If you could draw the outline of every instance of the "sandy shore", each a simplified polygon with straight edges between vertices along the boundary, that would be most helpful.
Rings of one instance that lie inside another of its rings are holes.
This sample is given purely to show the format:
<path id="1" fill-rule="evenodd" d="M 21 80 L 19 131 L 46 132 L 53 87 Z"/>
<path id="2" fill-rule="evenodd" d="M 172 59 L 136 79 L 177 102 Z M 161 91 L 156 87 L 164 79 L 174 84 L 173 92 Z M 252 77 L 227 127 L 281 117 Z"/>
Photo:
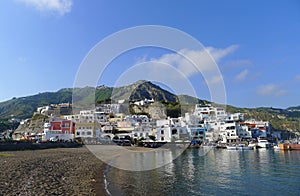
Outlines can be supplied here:
<path id="1" fill-rule="evenodd" d="M 105 192 L 103 182 L 103 171 L 105 164 L 98 159 L 83 146 L 82 148 L 63 148 L 39 150 L 13 151 L 5 152 L 0 152 L 0 195 L 105 195 Z"/>

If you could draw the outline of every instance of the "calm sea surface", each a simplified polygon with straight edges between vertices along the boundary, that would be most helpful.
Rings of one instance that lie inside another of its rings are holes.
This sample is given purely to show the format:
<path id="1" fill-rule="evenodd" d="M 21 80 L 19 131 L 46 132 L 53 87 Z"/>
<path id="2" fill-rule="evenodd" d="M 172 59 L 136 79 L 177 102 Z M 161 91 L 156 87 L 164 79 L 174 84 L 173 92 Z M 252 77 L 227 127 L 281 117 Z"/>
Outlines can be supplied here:
<path id="1" fill-rule="evenodd" d="M 185 152 L 171 163 L 163 167 L 154 170 L 139 172 L 132 172 L 118 169 L 111 167 L 107 168 L 105 175 L 107 182 L 107 190 L 113 195 L 300 195 L 300 151 L 278 151 L 261 149 L 252 151 L 228 151 L 225 149 L 218 149 L 209 151 L 205 156 L 201 156 L 198 149 L 187 149 Z"/>

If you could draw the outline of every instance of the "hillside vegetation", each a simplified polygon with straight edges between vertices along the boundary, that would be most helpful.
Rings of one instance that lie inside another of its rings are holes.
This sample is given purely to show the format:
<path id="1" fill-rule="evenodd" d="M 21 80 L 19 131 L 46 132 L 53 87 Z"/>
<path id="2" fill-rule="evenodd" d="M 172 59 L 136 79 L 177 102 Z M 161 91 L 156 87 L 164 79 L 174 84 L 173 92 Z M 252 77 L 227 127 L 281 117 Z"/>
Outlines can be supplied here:
<path id="1" fill-rule="evenodd" d="M 21 119 L 31 118 L 37 107 L 53 104 L 64 103 L 72 103 L 72 98 L 75 98 L 83 102 L 104 103 L 115 103 L 119 100 L 125 100 L 129 101 L 136 100 L 149 99 L 153 98 L 157 102 L 161 102 L 166 109 L 168 115 L 174 117 L 180 115 L 184 115 L 185 112 L 191 112 L 193 109 L 195 104 L 200 103 L 208 103 L 210 102 L 186 95 L 179 95 L 177 96 L 168 91 L 163 89 L 159 86 L 147 81 L 138 81 L 138 82 L 122 87 L 112 87 L 100 86 L 96 88 L 89 87 L 78 89 L 67 88 L 54 92 L 49 92 L 41 93 L 31 96 L 16 98 L 0 103 L 0 130 L 7 129 L 10 125 L 7 120 L 13 117 Z M 299 130 L 300 106 L 287 108 L 288 109 L 268 108 L 241 108 L 230 106 L 226 106 L 227 112 L 232 113 L 239 112 L 244 113 L 246 118 L 254 118 L 258 120 L 270 121 L 274 129 L 294 131 L 292 130 Z"/>

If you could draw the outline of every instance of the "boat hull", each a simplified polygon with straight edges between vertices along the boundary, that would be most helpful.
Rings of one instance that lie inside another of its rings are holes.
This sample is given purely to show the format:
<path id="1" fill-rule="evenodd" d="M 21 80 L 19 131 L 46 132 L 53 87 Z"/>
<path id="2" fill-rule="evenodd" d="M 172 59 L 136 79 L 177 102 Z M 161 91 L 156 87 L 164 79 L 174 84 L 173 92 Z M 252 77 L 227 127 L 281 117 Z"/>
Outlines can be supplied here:
<path id="1" fill-rule="evenodd" d="M 280 151 L 281 150 L 300 150 L 300 144 L 288 144 L 284 143 L 286 144 L 279 144 Z"/>
<path id="2" fill-rule="evenodd" d="M 289 144 L 278 144 L 278 145 L 281 151 L 282 150 L 289 150 Z"/>
<path id="3" fill-rule="evenodd" d="M 226 146 L 227 150 L 252 150 L 255 149 L 251 146 Z"/>
<path id="4" fill-rule="evenodd" d="M 289 144 L 289 149 L 292 150 L 300 150 L 300 144 Z"/>

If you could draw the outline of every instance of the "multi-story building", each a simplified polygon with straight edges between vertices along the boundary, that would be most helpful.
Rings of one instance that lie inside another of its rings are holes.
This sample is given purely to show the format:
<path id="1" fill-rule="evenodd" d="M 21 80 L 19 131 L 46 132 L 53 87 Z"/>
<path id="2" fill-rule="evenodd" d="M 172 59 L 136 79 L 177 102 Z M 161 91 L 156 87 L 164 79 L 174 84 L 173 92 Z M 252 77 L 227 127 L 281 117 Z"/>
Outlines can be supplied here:
<path id="1" fill-rule="evenodd" d="M 87 138 L 91 138 L 96 136 L 95 131 L 95 123 L 87 122 L 79 122 L 77 123 L 76 124 L 75 137 Z"/>
<path id="2" fill-rule="evenodd" d="M 219 134 L 221 142 L 222 143 L 235 143 L 239 141 L 239 138 L 237 130 L 237 123 L 234 121 L 226 121 L 223 126 L 220 127 L 220 131 Z"/>
<path id="3" fill-rule="evenodd" d="M 267 121 L 257 121 L 253 119 L 249 120 L 247 120 L 243 123 L 248 126 L 251 131 L 252 137 L 254 138 L 261 137 L 266 138 L 270 136 L 271 134 L 271 126 L 269 122 Z"/>
<path id="4" fill-rule="evenodd" d="M 190 139 L 190 137 L 186 126 L 184 123 L 182 118 L 167 118 L 169 119 L 157 120 L 156 123 L 156 137 L 158 141 L 165 142 L 169 142 L 179 140 L 185 140 Z"/>
<path id="5" fill-rule="evenodd" d="M 46 140 L 50 140 L 50 138 L 55 138 L 61 140 L 72 140 L 74 139 L 75 127 L 75 122 L 73 122 L 69 120 L 54 120 L 44 124 L 44 130 L 43 139 Z"/>

